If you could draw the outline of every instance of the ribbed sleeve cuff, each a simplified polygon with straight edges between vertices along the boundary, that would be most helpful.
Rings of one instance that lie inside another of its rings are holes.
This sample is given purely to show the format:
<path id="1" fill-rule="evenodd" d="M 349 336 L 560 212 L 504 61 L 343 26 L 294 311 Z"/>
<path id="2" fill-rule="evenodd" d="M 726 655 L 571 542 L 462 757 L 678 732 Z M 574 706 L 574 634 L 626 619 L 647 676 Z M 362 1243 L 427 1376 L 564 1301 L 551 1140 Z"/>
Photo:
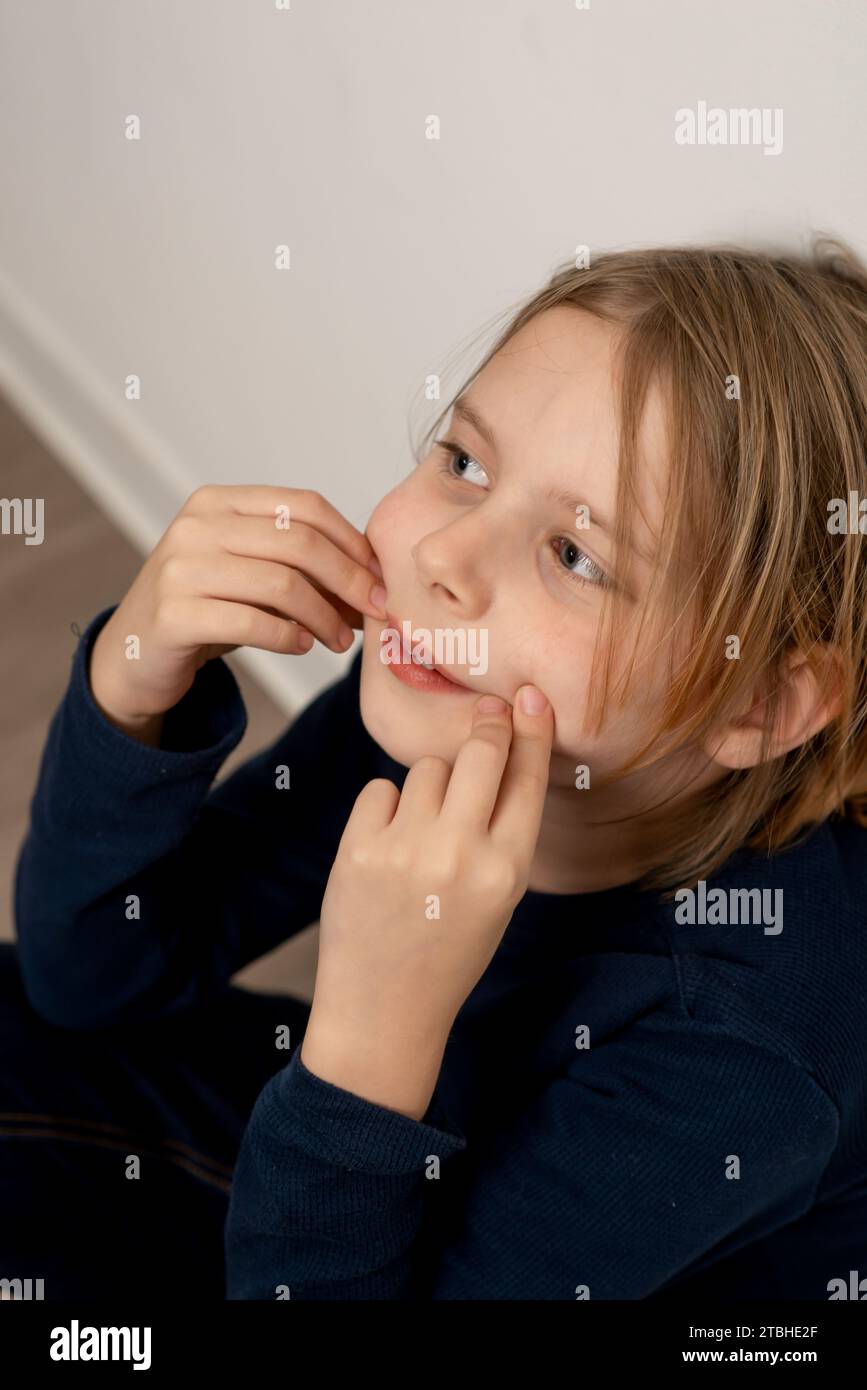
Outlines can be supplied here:
<path id="1" fill-rule="evenodd" d="M 449 1118 L 436 1091 L 422 1121 L 418 1121 L 340 1088 L 310 1072 L 300 1059 L 300 1044 L 288 1064 L 267 1083 L 259 1097 L 259 1118 L 277 1139 L 305 1151 L 308 1155 L 341 1167 L 384 1176 L 397 1176 L 421 1172 L 432 1153 L 443 1159 L 466 1149 L 467 1140 Z"/>
<path id="2" fill-rule="evenodd" d="M 165 714 L 160 748 L 153 748 L 130 737 L 110 722 L 96 704 L 89 683 L 88 668 L 92 647 L 99 633 L 117 607 L 113 605 L 97 615 L 82 634 L 73 659 L 69 697 L 85 746 L 97 750 L 116 771 L 121 780 L 131 777 L 137 781 L 148 771 L 176 770 L 182 765 L 185 771 L 195 772 L 218 767 L 238 744 L 246 729 L 247 717 L 239 687 L 230 669 L 221 658 L 212 659 L 198 671 L 193 684 L 179 703 Z"/>

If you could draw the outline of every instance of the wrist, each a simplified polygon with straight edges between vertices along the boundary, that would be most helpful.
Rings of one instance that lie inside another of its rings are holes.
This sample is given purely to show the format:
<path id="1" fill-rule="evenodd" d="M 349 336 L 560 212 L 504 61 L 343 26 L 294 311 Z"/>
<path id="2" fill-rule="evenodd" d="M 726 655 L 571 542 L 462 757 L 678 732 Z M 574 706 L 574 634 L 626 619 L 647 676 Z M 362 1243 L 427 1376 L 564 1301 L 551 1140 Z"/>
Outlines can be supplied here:
<path id="1" fill-rule="evenodd" d="M 401 1025 L 392 1020 L 385 1024 L 373 1021 L 362 1027 L 343 1018 L 337 1019 L 317 1007 L 315 997 L 300 1052 L 300 1060 L 307 1069 L 321 1079 L 379 1105 L 420 1121 L 429 1107 L 439 1074 L 449 1030 L 438 1028 L 425 1031 L 408 1023 Z"/>
<path id="2" fill-rule="evenodd" d="M 110 681 L 105 678 L 97 661 L 96 645 L 93 647 L 87 673 L 88 682 L 92 697 L 100 712 L 114 727 L 135 740 L 155 748 L 159 747 L 164 717 L 163 713 L 140 713 L 126 708 L 122 700 L 117 698 Z"/>

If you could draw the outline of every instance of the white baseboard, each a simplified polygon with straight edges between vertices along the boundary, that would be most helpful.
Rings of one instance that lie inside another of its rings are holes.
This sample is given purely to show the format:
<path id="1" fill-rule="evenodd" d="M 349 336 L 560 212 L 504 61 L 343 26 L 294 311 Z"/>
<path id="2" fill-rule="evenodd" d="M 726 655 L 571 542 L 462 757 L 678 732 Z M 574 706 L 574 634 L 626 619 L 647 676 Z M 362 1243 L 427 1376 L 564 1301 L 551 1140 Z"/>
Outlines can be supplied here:
<path id="1" fill-rule="evenodd" d="M 145 557 L 152 549 L 189 494 L 208 479 L 196 476 L 146 423 L 143 414 L 110 390 L 99 372 L 82 357 L 81 349 L 0 271 L 0 386 L 12 405 L 103 512 Z M 305 657 L 292 659 L 246 647 L 236 653 L 248 672 L 290 719 L 327 685 L 345 672 L 358 646 L 339 657 L 318 644 Z M 106 594 L 105 607 L 122 596 Z"/>

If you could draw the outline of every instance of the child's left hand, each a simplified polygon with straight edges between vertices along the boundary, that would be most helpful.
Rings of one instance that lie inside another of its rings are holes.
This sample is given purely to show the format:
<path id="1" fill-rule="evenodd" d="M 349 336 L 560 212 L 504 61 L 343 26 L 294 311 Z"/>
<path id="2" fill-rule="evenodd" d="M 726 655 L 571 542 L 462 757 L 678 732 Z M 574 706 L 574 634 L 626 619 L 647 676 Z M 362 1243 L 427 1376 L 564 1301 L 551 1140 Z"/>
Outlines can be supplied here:
<path id="1" fill-rule="evenodd" d="M 504 701 L 499 712 L 486 712 L 482 696 L 475 709 L 473 726 L 452 767 L 444 759 L 425 755 L 410 768 L 401 791 L 387 779 L 371 780 L 358 795 L 338 848 L 321 909 L 319 959 L 311 1018 L 356 1040 L 383 1033 L 396 1044 L 438 1040 L 444 1046 L 455 1015 L 487 967 L 526 888 L 539 832 L 547 787 L 554 720 L 549 702 L 537 716 L 524 712 L 519 691 L 513 712 Z"/>

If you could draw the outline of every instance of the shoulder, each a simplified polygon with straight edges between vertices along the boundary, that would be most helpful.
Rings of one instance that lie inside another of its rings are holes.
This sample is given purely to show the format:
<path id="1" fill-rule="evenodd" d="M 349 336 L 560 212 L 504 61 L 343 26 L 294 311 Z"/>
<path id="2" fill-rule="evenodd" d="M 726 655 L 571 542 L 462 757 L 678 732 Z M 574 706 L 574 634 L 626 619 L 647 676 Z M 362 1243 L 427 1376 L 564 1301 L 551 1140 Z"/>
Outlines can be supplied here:
<path id="1" fill-rule="evenodd" d="M 867 1074 L 867 1032 L 862 1025 L 867 990 L 867 830 L 835 816 L 819 823 L 787 849 L 774 855 L 739 854 L 712 879 L 671 905 L 671 942 L 684 987 L 685 1006 L 693 1019 L 725 1028 L 743 1040 L 781 1055 L 805 1069 L 836 1099 Z"/>

